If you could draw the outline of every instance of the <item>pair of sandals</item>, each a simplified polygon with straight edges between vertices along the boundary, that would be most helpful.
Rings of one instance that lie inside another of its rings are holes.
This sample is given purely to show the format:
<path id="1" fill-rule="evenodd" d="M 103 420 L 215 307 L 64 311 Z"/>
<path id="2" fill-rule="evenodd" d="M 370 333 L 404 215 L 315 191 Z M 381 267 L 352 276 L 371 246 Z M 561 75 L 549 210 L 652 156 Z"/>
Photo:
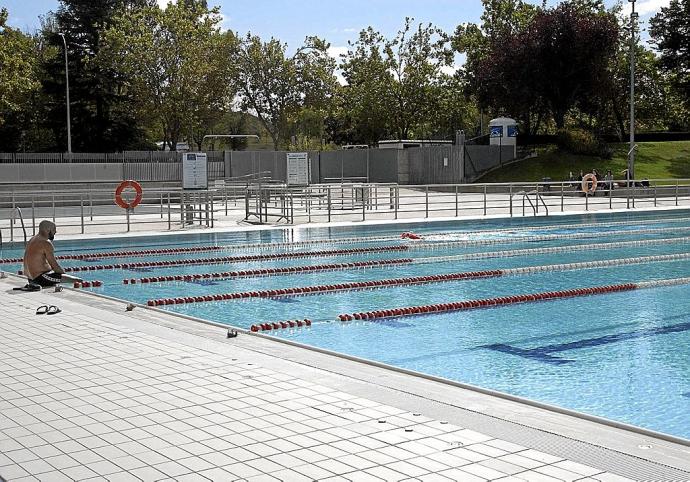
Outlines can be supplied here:
<path id="1" fill-rule="evenodd" d="M 51 305 L 50 306 L 46 305 L 43 305 L 38 307 L 36 311 L 36 315 L 41 315 L 43 314 L 52 315 L 60 313 L 62 311 L 57 306 Z"/>

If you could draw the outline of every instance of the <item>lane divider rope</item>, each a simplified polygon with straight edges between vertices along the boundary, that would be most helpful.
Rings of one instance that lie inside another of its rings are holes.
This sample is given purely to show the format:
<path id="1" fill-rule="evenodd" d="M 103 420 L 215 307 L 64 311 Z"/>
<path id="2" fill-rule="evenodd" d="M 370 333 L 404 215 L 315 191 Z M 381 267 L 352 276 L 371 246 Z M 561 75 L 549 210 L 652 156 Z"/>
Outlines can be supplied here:
<path id="1" fill-rule="evenodd" d="M 401 263 L 425 264 L 443 262 L 520 256 L 600 249 L 610 249 L 626 247 L 668 244 L 686 243 L 690 241 L 690 237 L 670 238 L 576 245 L 471 253 L 460 255 L 392 260 L 382 260 L 372 261 L 370 265 L 384 264 L 388 261 L 392 264 Z M 281 259 L 281 256 L 291 258 L 348 254 L 358 254 L 385 251 L 404 251 L 410 248 L 406 246 L 390 246 L 377 248 L 358 248 L 350 250 L 322 251 L 307 253 L 290 253 L 279 255 L 265 255 L 183 260 L 159 261 L 143 263 L 130 263 L 111 265 L 92 265 L 76 267 L 66 267 L 65 272 L 77 272 L 152 267 L 172 267 L 184 265 L 198 265 L 228 263 L 240 261 L 258 261 L 266 259 Z M 230 272 L 228 272 L 229 277 L 242 276 L 288 274 L 292 268 L 280 268 Z M 185 280 L 183 275 L 173 276 L 123 280 L 124 284 L 143 282 L 178 281 L 180 276 Z M 322 270 L 335 270 L 357 268 L 356 263 L 341 263 L 337 265 L 316 265 Z M 190 275 L 194 279 L 228 277 L 225 273 L 212 273 L 208 276 L 204 275 Z M 296 272 L 309 272 L 312 267 L 296 267 Z M 23 270 L 18 270 L 18 274 L 23 274 Z"/>
<path id="2" fill-rule="evenodd" d="M 397 318 L 428 314 L 439 313 L 507 305 L 536 301 L 541 301 L 615 292 L 635 290 L 639 286 L 634 283 L 566 290 L 509 296 L 486 299 L 473 300 L 427 305 L 405 307 L 337 315 L 337 319 L 344 322 L 355 320 L 371 320 L 387 318 Z"/>
<path id="3" fill-rule="evenodd" d="M 515 276 L 543 272 L 565 271 L 647 263 L 654 262 L 663 262 L 690 259 L 690 253 L 681 253 L 668 255 L 658 255 L 641 257 L 591 261 L 587 262 L 557 264 L 472 272 L 467 272 L 389 279 L 353 282 L 337 284 L 287 288 L 281 289 L 252 291 L 196 296 L 170 298 L 152 299 L 147 301 L 148 306 L 157 306 L 227 301 L 239 299 L 256 298 L 290 297 L 359 290 L 381 289 L 395 287 L 495 277 Z"/>
<path id="4" fill-rule="evenodd" d="M 506 242 L 532 242 L 558 240 L 573 239 L 580 239 L 617 236 L 632 234 L 634 235 L 645 234 L 660 234 L 672 232 L 690 231 L 690 227 L 674 227 L 670 228 L 655 228 L 639 229 L 634 231 L 626 230 L 615 230 L 596 233 L 547 234 L 509 238 L 469 240 L 429 241 L 419 241 L 409 244 L 410 249 L 414 249 L 429 250 L 437 248 L 460 246 L 480 246 L 500 244 L 506 244 Z"/>
<path id="5" fill-rule="evenodd" d="M 155 261 L 115 264 L 113 265 L 90 265 L 64 268 L 65 272 L 78 272 L 100 270 L 125 269 L 135 268 L 158 267 L 165 267 L 185 265 L 197 265 L 240 262 L 289 259 L 298 258 L 325 257 L 331 256 L 354 255 L 385 252 L 394 252 L 405 251 L 409 249 L 406 245 L 392 245 L 385 246 L 348 249 L 326 250 L 322 250 L 310 252 L 296 252 L 273 254 L 252 255 L 223 257 L 217 258 L 204 258 L 161 261 Z"/>
<path id="6" fill-rule="evenodd" d="M 136 257 L 219 251 L 248 250 L 252 249 L 263 250 L 273 250 L 277 248 L 294 248 L 304 246 L 341 244 L 363 244 L 375 242 L 391 242 L 400 240 L 400 236 L 378 236 L 376 237 L 361 237 L 339 238 L 324 240 L 309 240 L 290 242 L 266 243 L 254 243 L 238 245 L 200 246 L 143 250 L 118 251 L 81 254 L 72 254 L 56 256 L 60 260 L 86 260 L 103 258 Z M 529 226 L 497 229 L 474 232 L 450 231 L 431 233 L 427 235 L 426 242 L 431 243 L 439 243 L 428 237 L 457 235 L 498 234 L 537 230 L 578 229 L 593 227 L 600 227 L 601 223 L 581 223 L 579 224 L 543 226 Z M 621 225 L 645 225 L 655 222 L 666 222 L 671 223 L 686 222 L 685 217 L 675 219 L 647 220 L 608 222 L 606 226 Z M 0 258 L 0 264 L 13 264 L 23 262 L 23 258 Z M 492 239 L 490 244 L 495 244 L 513 242 L 520 238 L 511 238 Z M 465 240 L 462 242 L 478 242 L 483 240 Z"/>
<path id="7" fill-rule="evenodd" d="M 690 242 L 690 237 L 678 237 L 674 238 L 665 238 L 604 243 L 546 247 L 484 252 L 445 256 L 420 258 L 415 258 L 413 264 L 422 264 L 455 261 L 522 256 L 538 254 L 547 254 L 577 251 L 609 249 L 655 245 L 670 244 L 678 244 Z"/>
<path id="8" fill-rule="evenodd" d="M 174 275 L 151 277 L 124 279 L 123 284 L 136 284 L 155 283 L 179 281 L 191 281 L 205 279 L 215 279 L 219 280 L 259 276 L 263 277 L 268 276 L 343 270 L 402 265 L 413 263 L 413 258 L 403 258 L 400 259 L 364 261 L 348 263 L 338 263 L 322 265 L 312 265 L 291 267 L 254 269 L 240 271 L 207 273 L 201 274 Z"/>
<path id="9" fill-rule="evenodd" d="M 250 327 L 250 331 L 254 332 L 267 331 L 274 331 L 283 329 L 294 328 L 309 327 L 312 325 L 312 321 L 308 319 L 291 321 L 293 320 L 275 322 L 269 322 L 257 324 L 252 324 Z"/>

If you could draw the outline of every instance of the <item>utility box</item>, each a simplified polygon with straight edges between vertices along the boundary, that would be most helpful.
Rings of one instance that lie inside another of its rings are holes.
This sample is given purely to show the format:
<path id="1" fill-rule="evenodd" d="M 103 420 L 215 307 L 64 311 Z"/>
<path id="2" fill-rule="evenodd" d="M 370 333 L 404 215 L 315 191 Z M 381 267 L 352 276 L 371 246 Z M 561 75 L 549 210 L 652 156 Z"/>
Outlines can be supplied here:
<path id="1" fill-rule="evenodd" d="M 490 139 L 490 145 L 503 146 L 513 146 L 513 158 L 517 158 L 517 137 L 518 133 L 517 122 L 513 119 L 505 117 L 500 117 L 490 121 L 489 125 Z"/>

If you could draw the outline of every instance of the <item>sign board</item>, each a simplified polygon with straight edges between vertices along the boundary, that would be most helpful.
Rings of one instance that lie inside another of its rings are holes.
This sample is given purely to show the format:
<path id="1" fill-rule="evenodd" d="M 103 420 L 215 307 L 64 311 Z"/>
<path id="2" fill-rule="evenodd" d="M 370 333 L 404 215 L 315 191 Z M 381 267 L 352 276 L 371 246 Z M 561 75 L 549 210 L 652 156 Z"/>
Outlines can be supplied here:
<path id="1" fill-rule="evenodd" d="M 517 137 L 518 133 L 518 129 L 517 125 L 509 125 L 508 128 L 508 137 Z"/>
<path id="2" fill-rule="evenodd" d="M 493 138 L 498 138 L 503 137 L 503 126 L 491 126 L 490 129 L 490 137 Z"/>
<path id="3" fill-rule="evenodd" d="M 183 153 L 183 167 L 182 184 L 183 189 L 208 189 L 208 174 L 207 153 Z"/>
<path id="4" fill-rule="evenodd" d="M 308 153 L 287 153 L 287 185 L 309 185 L 309 164 Z"/>

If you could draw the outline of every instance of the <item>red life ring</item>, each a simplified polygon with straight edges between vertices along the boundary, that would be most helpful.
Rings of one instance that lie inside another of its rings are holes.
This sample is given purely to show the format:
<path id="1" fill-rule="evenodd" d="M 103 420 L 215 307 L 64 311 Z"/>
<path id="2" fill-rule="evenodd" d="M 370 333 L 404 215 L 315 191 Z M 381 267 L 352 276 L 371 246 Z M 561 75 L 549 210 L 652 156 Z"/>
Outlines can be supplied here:
<path id="1" fill-rule="evenodd" d="M 117 205 L 124 209 L 132 209 L 139 205 L 142 200 L 143 196 L 143 191 L 141 185 L 137 182 L 133 180 L 127 180 L 120 183 L 116 189 L 115 194 L 115 201 Z M 135 199 L 130 202 L 125 201 L 122 197 L 122 192 L 127 188 L 133 188 L 136 193 Z"/>

